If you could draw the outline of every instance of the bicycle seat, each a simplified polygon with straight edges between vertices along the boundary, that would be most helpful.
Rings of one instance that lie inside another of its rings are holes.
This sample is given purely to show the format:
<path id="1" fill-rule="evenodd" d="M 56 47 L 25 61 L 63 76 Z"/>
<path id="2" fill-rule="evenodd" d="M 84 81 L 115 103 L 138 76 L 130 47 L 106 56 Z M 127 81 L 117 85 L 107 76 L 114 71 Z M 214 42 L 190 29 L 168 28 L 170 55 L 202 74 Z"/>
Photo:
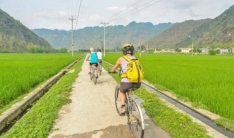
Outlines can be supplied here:
<path id="1" fill-rule="evenodd" d="M 96 67 L 93 63 L 91 67 L 96 68 Z"/>

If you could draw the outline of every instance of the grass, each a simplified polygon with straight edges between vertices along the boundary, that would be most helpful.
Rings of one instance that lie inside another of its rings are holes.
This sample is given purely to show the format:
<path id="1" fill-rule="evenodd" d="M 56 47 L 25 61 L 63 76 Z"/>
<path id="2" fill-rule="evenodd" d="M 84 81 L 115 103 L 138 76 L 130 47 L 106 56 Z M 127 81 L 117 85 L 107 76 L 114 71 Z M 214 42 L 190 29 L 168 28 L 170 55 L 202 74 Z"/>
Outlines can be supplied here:
<path id="1" fill-rule="evenodd" d="M 73 66 L 70 70 L 73 70 L 66 74 L 54 85 L 51 88 L 34 106 L 30 109 L 28 113 L 21 118 L 8 132 L 1 136 L 4 138 L 20 138 L 18 137 L 27 138 L 32 138 L 34 137 L 39 138 L 43 138 L 47 137 L 53 125 L 54 121 L 58 116 L 58 112 L 61 107 L 66 104 L 70 102 L 69 96 L 72 88 L 72 84 L 75 80 L 77 77 L 78 72 L 81 70 L 82 60 L 81 60 Z"/>
<path id="2" fill-rule="evenodd" d="M 234 88 L 232 76 L 234 75 L 234 65 L 233 67 L 234 60 L 234 56 L 220 56 L 198 55 L 190 56 L 192 55 L 181 55 L 173 54 L 175 55 L 163 54 L 143 54 L 140 56 L 136 54 L 140 61 L 142 65 L 145 72 L 145 79 L 156 87 L 157 89 L 170 91 L 172 93 L 181 100 L 191 102 L 194 107 L 206 109 L 221 116 L 220 120 L 212 120 L 216 123 L 222 126 L 227 129 L 234 131 L 233 127 L 234 113 L 233 106 L 234 108 L 234 102 L 232 102 L 234 98 L 233 92 Z M 104 60 L 114 64 L 118 57 L 123 55 L 121 53 L 111 53 L 106 56 Z"/>
<path id="3" fill-rule="evenodd" d="M 77 76 L 81 65 L 80 61 L 74 68 L 76 72 L 67 74 L 54 86 L 51 89 L 34 107 L 8 132 L 3 136 L 4 138 L 21 137 L 46 137 L 52 127 L 54 121 L 57 117 L 57 113 L 61 106 L 65 104 L 70 102 L 68 97 L 71 89 L 71 85 Z M 195 123 L 186 115 L 175 111 L 169 107 L 164 104 L 158 97 L 142 88 L 140 88 L 134 93 L 144 100 L 143 105 L 149 117 L 153 119 L 155 123 L 168 132 L 175 138 L 187 138 L 191 137 L 207 138 L 209 137 L 206 132 L 202 127 Z M 187 57 L 180 59 L 182 57 L 176 57 L 165 55 L 159 55 L 153 58 L 152 58 L 150 54 L 148 58 L 152 60 L 147 61 L 147 57 L 140 57 L 140 61 L 143 63 L 143 67 L 146 73 L 146 79 L 148 80 L 155 85 L 161 86 L 166 89 L 170 90 L 179 95 L 176 89 L 173 89 L 167 85 L 161 82 L 170 82 L 171 84 L 180 85 L 187 82 L 180 83 L 174 80 L 176 79 L 174 78 L 181 79 L 181 75 L 173 77 L 166 77 L 180 71 L 184 72 L 188 69 L 180 70 L 176 68 L 183 67 L 189 67 L 191 60 L 197 64 L 195 59 L 190 59 Z M 113 65 L 120 54 L 112 55 L 114 56 L 106 56 L 104 60 L 108 59 Z M 216 61 L 222 62 L 219 57 L 211 59 L 207 58 L 207 60 L 213 61 L 207 65 L 212 65 Z M 181 97 L 191 102 L 191 98 L 184 93 Z M 204 107 L 209 108 L 200 99 L 197 103 L 200 105 L 204 105 Z M 205 67 L 204 61 L 200 66 L 191 66 L 196 68 L 204 66 Z M 115 79 L 119 82 L 119 76 L 114 74 Z M 226 62 L 221 65 L 228 66 L 230 62 Z M 154 72 L 150 75 L 152 68 L 154 68 Z M 218 123 L 225 123 L 221 119 Z M 215 68 L 208 68 L 209 70 L 216 69 L 217 65 Z M 218 69 L 218 73 L 222 73 L 222 71 Z M 159 77 L 161 73 L 164 77 Z M 225 121 L 229 124 L 231 121 Z M 105 64 L 103 67 L 108 68 Z M 193 83 L 197 82 L 192 79 Z M 202 99 L 206 99 L 203 96 Z M 214 76 L 216 77 L 220 75 Z"/>
<path id="4" fill-rule="evenodd" d="M 234 74 L 234 56 L 218 56 L 202 55 L 198 55 L 190 56 L 192 55 L 164 54 L 142 54 L 142 56 L 137 55 L 143 67 L 145 74 L 145 79 L 156 87 L 161 90 L 165 90 L 169 91 L 177 96 L 180 100 L 187 101 L 192 103 L 194 107 L 206 109 L 225 118 L 230 122 L 234 122 L 234 109 L 233 111 L 234 104 L 233 99 L 234 101 L 234 84 L 233 86 L 234 80 L 233 78 Z M 117 57 L 121 56 L 121 53 L 113 54 L 108 54 L 104 59 L 113 64 L 117 58 Z"/>
<path id="5" fill-rule="evenodd" d="M 81 54 L 77 54 L 73 57 L 69 54 L 1 54 L 0 59 L 0 71 L 1 69 L 0 78 L 0 108 L 2 109 L 7 107 L 7 105 L 16 100 L 20 97 L 23 96 L 29 92 L 33 89 L 38 85 L 49 78 L 81 56 Z"/>
<path id="6" fill-rule="evenodd" d="M 193 138 L 197 137 L 202 138 L 211 138 L 207 133 L 205 129 L 196 123 L 193 122 L 190 117 L 184 114 L 175 111 L 171 108 L 161 101 L 159 97 L 149 92 L 145 89 L 141 87 L 133 93 L 142 99 L 143 99 L 143 106 L 148 116 L 153 120 L 155 124 L 159 126 L 166 131 L 174 138 Z M 116 74 L 112 74 L 112 75 L 118 83 L 119 81 L 120 83 L 120 76 Z M 102 66 L 107 69 L 111 67 L 105 64 Z"/>
<path id="7" fill-rule="evenodd" d="M 143 88 L 140 88 L 140 89 L 134 92 L 134 94 L 138 96 L 142 99 L 144 100 L 143 105 L 144 109 L 145 109 L 148 116 L 153 120 L 155 124 L 159 126 L 163 129 L 170 133 L 173 138 L 210 138 L 205 129 L 196 123 L 193 122 L 190 117 L 184 114 L 177 112 L 173 109 L 169 107 L 162 102 L 159 97 L 149 92 Z"/>

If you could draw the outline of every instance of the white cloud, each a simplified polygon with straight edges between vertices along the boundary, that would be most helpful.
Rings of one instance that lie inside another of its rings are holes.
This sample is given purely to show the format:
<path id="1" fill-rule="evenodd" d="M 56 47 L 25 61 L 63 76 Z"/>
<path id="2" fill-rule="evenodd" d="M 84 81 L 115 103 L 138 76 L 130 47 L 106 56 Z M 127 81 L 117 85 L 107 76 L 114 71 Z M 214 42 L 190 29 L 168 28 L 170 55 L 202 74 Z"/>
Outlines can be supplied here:
<path id="1" fill-rule="evenodd" d="M 82 28 L 86 26 L 101 26 L 100 21 L 108 22 L 112 25 L 127 25 L 130 21 L 145 22 L 151 22 L 155 24 L 166 22 L 181 22 L 187 20 L 194 19 L 215 18 L 227 9 L 234 4 L 234 0 L 224 0 L 220 1 L 208 0 L 157 0 L 154 1 L 150 0 L 120 0 L 116 1 L 98 0 L 87 0 L 82 2 L 82 4 L 78 20 L 77 28 Z M 69 30 L 72 22 L 67 19 L 73 16 L 76 20 L 80 1 L 54 0 L 47 1 L 43 0 L 38 1 L 26 0 L 22 1 L 8 0 L 0 0 L 0 7 L 5 11 L 12 16 L 17 20 L 19 20 L 24 24 L 31 29 L 34 28 L 39 28 L 64 29 Z"/>

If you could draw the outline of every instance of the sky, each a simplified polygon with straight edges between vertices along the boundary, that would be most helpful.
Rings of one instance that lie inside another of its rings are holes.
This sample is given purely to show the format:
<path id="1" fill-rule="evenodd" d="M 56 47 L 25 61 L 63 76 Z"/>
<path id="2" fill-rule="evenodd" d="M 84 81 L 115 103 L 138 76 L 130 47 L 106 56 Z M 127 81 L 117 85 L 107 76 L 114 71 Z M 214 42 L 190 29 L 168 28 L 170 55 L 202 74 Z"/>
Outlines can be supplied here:
<path id="1" fill-rule="evenodd" d="M 196 20 L 210 18 L 212 19 L 218 16 L 234 4 L 234 0 L 0 0 L 0 9 L 1 9 L 30 29 L 42 28 L 53 29 L 66 30 L 77 29 L 81 29 L 85 27 L 102 26 L 104 22 L 111 26 L 118 25 L 126 25 L 133 21 L 140 22 L 150 22 L 156 25 L 160 23 L 165 23 L 172 22 L 170 23 L 182 22 L 188 20 Z M 70 20 L 73 18 L 75 20 Z"/>

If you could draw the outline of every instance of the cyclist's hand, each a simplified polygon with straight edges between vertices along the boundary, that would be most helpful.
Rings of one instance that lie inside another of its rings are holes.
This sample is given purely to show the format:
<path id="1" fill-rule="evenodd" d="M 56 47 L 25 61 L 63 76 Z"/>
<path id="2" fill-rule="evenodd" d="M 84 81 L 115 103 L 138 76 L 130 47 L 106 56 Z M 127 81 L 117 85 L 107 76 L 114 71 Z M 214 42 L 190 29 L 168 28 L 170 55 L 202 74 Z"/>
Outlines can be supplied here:
<path id="1" fill-rule="evenodd" d="M 117 71 L 111 72 L 112 71 L 107 72 L 110 74 L 114 74 L 119 73 Z"/>

